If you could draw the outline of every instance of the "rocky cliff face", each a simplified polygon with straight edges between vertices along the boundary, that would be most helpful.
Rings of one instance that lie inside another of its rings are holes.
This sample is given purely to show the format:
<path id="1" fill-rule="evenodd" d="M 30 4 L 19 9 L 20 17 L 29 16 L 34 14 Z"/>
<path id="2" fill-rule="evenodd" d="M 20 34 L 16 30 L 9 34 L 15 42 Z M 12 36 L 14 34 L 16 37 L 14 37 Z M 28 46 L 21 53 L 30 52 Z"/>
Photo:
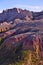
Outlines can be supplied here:
<path id="1" fill-rule="evenodd" d="M 27 10 L 23 10 L 19 8 L 15 8 L 11 9 L 3 10 L 2 14 L 1 12 L 0 15 L 0 22 L 6 21 L 10 22 L 8 21 L 14 21 L 15 19 L 28 20 L 36 20 L 43 19 L 43 11 L 41 12 L 32 12 Z"/>
<path id="2" fill-rule="evenodd" d="M 28 16 L 28 18 L 32 19 L 32 13 L 30 11 L 24 10 L 17 8 L 12 8 L 14 9 L 9 9 L 4 11 L 1 13 L 0 14 L 0 22 L 7 21 L 12 21 L 16 19 L 23 19 L 21 20 L 25 19 L 26 16 Z"/>

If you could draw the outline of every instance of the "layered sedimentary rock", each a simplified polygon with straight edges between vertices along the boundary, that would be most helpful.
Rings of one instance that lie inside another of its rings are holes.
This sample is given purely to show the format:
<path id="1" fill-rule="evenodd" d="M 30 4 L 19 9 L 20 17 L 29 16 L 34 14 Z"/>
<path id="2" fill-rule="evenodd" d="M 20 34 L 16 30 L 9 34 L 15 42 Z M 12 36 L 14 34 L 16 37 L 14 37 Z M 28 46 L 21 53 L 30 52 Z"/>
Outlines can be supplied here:
<path id="1" fill-rule="evenodd" d="M 37 64 L 39 62 L 39 56 L 41 60 L 43 60 L 43 11 L 41 12 L 31 12 L 27 10 L 23 10 L 18 8 L 12 8 L 14 9 L 9 9 L 4 11 L 1 13 L 0 14 L 0 65 L 6 65 L 10 63 L 10 64 L 14 62 L 14 64 L 16 60 L 17 62 L 19 57 L 19 59 L 22 59 L 22 53 L 21 52 L 29 50 L 30 51 L 30 55 L 34 55 L 36 60 L 37 57 L 38 61 L 38 62 L 36 61 Z M 4 38 L 4 42 L 3 40 Z M 43 61 L 40 61 L 42 62 L 43 62 Z M 31 57 L 30 58 L 31 60 Z"/>

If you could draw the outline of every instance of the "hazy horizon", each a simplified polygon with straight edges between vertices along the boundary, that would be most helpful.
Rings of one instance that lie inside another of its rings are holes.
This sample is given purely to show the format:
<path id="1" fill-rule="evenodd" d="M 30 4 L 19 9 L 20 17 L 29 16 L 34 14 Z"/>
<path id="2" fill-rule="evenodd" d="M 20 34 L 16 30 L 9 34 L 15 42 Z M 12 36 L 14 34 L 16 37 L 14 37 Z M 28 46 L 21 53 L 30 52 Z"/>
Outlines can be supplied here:
<path id="1" fill-rule="evenodd" d="M 42 11 L 43 11 L 43 0 L 18 0 L 20 1 L 16 0 L 1 0 L 0 3 L 0 12 L 2 12 L 4 10 L 12 8 L 17 8 L 26 9 L 32 11 L 37 11 L 35 12 Z"/>

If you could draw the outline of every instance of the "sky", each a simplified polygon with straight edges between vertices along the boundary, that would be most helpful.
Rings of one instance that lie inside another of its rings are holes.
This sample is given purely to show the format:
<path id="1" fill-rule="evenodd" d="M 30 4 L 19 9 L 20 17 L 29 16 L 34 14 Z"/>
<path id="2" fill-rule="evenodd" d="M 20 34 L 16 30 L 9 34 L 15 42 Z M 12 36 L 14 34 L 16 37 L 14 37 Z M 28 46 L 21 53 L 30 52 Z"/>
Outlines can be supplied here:
<path id="1" fill-rule="evenodd" d="M 42 11 L 43 9 L 43 0 L 0 0 L 0 12 L 2 12 L 4 10 L 12 8 L 16 8 L 14 7 L 19 8 L 26 9 L 32 11 Z"/>

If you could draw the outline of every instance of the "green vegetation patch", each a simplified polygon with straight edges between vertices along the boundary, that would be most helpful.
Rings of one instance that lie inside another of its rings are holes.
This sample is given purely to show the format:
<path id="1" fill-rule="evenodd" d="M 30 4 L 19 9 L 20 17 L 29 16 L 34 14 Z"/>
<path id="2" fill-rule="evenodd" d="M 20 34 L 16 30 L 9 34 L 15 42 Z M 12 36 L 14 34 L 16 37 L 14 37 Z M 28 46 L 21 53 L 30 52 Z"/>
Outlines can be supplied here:
<path id="1" fill-rule="evenodd" d="M 3 43 L 4 39 L 2 38 L 0 38 L 0 45 Z"/>

